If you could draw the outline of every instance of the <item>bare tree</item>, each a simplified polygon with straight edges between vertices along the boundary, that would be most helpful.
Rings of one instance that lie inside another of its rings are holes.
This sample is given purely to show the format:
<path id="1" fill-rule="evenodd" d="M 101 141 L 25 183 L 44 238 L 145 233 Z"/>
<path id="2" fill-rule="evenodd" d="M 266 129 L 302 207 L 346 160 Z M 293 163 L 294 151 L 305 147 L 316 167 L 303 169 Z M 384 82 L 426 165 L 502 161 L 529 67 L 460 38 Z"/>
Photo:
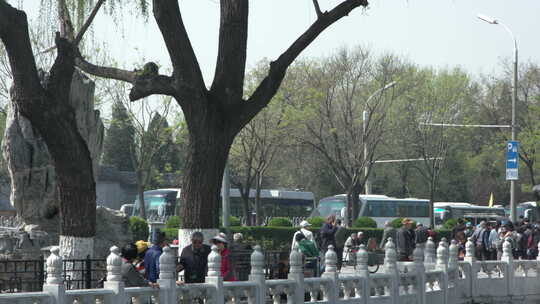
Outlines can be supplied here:
<path id="1" fill-rule="evenodd" d="M 358 48 L 351 52 L 343 48 L 336 56 L 319 63 L 308 64 L 305 71 L 307 87 L 305 95 L 297 96 L 302 102 L 295 100 L 294 104 L 300 105 L 300 111 L 298 116 L 293 116 L 300 126 L 301 133 L 297 137 L 299 142 L 309 146 L 320 155 L 329 168 L 341 187 L 347 194 L 347 219 L 349 226 L 359 212 L 358 206 L 359 196 L 367 178 L 364 173 L 365 168 L 371 169 L 377 148 L 383 137 L 386 112 L 393 99 L 393 91 L 385 92 L 382 88 L 392 81 L 392 73 L 386 73 L 395 68 L 393 60 L 385 59 L 375 63 L 366 49 Z M 363 110 L 367 110 L 370 114 L 364 122 L 362 115 Z M 364 144 L 369 146 L 364 155 Z M 384 73 L 378 75 L 379 69 L 383 69 Z M 375 95 L 371 94 L 378 91 Z"/>
<path id="2" fill-rule="evenodd" d="M 61 243 L 69 244 L 68 253 L 84 251 L 86 255 L 93 250 L 93 238 L 95 234 L 96 195 L 91 156 L 87 145 L 77 128 L 74 111 L 70 104 L 70 92 L 78 44 L 86 31 L 81 29 L 76 36 L 68 18 L 62 18 L 61 31 L 56 33 L 55 42 L 57 55 L 46 79 L 40 79 L 31 43 L 26 14 L 2 0 L 0 4 L 0 38 L 6 49 L 13 78 L 10 97 L 20 113 L 28 119 L 44 138 L 54 163 L 60 201 L 61 235 Z M 66 5 L 60 0 L 58 7 L 59 15 L 65 15 Z"/>
<path id="3" fill-rule="evenodd" d="M 155 94 L 171 95 L 183 109 L 189 132 L 189 148 L 187 154 L 186 172 L 182 187 L 182 224 L 184 228 L 213 228 L 217 226 L 219 193 L 224 168 L 231 144 L 239 131 L 269 103 L 279 87 L 289 66 L 297 57 L 321 32 L 356 8 L 369 5 L 367 0 L 344 0 L 332 9 L 323 13 L 316 4 L 317 18 L 309 28 L 284 52 L 275 61 L 271 62 L 267 75 L 248 98 L 243 98 L 243 92 L 247 45 L 248 7 L 249 0 L 224 0 L 220 1 L 221 13 L 218 56 L 214 79 L 210 89 L 206 88 L 199 65 L 181 16 L 178 0 L 153 0 L 154 17 L 160 29 L 169 53 L 173 68 L 172 76 L 160 75 L 155 64 L 149 62 L 142 73 L 94 65 L 87 61 L 82 56 L 77 58 L 77 66 L 93 75 L 125 81 L 133 85 L 129 97 L 133 101 Z"/>

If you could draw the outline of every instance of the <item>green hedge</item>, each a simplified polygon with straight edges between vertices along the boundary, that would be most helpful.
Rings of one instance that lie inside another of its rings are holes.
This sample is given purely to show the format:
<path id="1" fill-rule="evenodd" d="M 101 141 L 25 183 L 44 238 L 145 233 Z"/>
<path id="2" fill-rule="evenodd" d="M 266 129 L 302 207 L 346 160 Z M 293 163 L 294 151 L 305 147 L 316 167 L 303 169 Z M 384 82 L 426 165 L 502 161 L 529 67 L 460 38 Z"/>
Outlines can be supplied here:
<path id="1" fill-rule="evenodd" d="M 353 227 L 356 228 L 377 228 L 377 224 L 376 221 L 369 217 L 365 216 L 361 217 L 360 217 L 353 223 Z"/>
<path id="2" fill-rule="evenodd" d="M 180 228 L 180 217 L 178 216 L 172 216 L 170 217 L 169 217 L 166 223 L 166 228 L 176 228 L 176 229 Z"/>
<path id="3" fill-rule="evenodd" d="M 288 218 L 284 217 L 275 217 L 269 220 L 267 227 L 292 227 L 293 225 L 291 221 Z"/>
<path id="4" fill-rule="evenodd" d="M 128 226 L 130 231 L 131 231 L 133 238 L 134 241 L 141 240 L 148 240 L 149 234 L 149 230 L 147 222 L 142 218 L 134 216 L 133 216 L 129 218 L 129 222 Z"/>
<path id="5" fill-rule="evenodd" d="M 320 216 L 316 217 L 314 217 L 307 219 L 307 222 L 311 224 L 314 228 L 318 228 L 322 227 L 322 226 L 325 222 L 325 218 Z"/>
<path id="6" fill-rule="evenodd" d="M 178 228 L 165 228 L 161 230 L 161 231 L 165 233 L 167 241 L 170 243 L 174 240 L 178 238 Z"/>

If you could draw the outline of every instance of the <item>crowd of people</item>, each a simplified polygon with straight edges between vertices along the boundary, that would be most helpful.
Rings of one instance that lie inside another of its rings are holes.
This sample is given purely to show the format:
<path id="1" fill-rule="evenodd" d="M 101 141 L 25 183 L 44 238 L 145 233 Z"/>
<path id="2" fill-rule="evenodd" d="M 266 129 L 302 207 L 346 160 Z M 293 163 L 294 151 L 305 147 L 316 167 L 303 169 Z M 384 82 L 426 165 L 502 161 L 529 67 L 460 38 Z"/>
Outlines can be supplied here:
<path id="1" fill-rule="evenodd" d="M 538 254 L 538 243 L 540 240 L 540 231 L 538 222 L 532 223 L 526 218 L 521 218 L 515 223 L 509 220 L 495 221 L 483 221 L 476 226 L 462 220 L 458 220 L 458 224 L 453 228 L 451 237 L 457 241 L 460 246 L 460 256 L 464 256 L 466 242 L 470 237 L 475 246 L 475 254 L 477 259 L 482 260 L 496 260 L 500 259 L 503 253 L 503 243 L 508 239 L 511 245 L 511 251 L 514 258 L 519 259 L 535 259 Z"/>
<path id="2" fill-rule="evenodd" d="M 304 255 L 306 269 L 312 269 L 315 276 L 324 271 L 324 258 L 330 244 L 334 247 L 337 255 L 338 269 L 342 267 L 343 261 L 350 261 L 355 258 L 356 249 L 363 243 L 368 250 L 382 249 L 390 237 L 395 241 L 399 261 L 411 261 L 414 249 L 418 247 L 424 248 L 429 236 L 436 240 L 436 232 L 430 228 L 406 218 L 401 221 L 402 227 L 396 230 L 390 222 L 386 223 L 379 245 L 375 239 L 367 239 L 362 231 L 349 234 L 339 219 L 332 215 L 325 220 L 316 236 L 310 229 L 311 224 L 305 220 L 300 223 L 300 229 L 294 233 L 291 249 L 297 247 Z M 532 223 L 525 217 L 514 223 L 508 220 L 498 221 L 482 221 L 476 226 L 460 218 L 451 232 L 450 238 L 458 242 L 460 259 L 464 257 L 466 243 L 469 239 L 474 243 L 477 260 L 494 260 L 502 258 L 504 240 L 510 240 L 512 255 L 517 259 L 535 259 L 538 254 L 538 244 L 540 240 L 540 223 Z M 163 232 L 157 231 L 152 235 L 151 242 L 140 241 L 124 246 L 121 251 L 123 262 L 121 273 L 126 287 L 137 287 L 148 286 L 159 288 L 157 281 L 159 277 L 159 259 L 165 246 L 169 245 Z M 208 257 L 211 251 L 210 246 L 203 243 L 205 238 L 201 232 L 194 232 L 190 239 L 191 243 L 182 248 L 176 267 L 177 272 L 183 272 L 183 280 L 177 283 L 203 283 L 207 273 Z M 225 281 L 236 281 L 233 265 L 230 259 L 231 251 L 248 251 L 252 248 L 243 242 L 243 237 L 239 232 L 233 235 L 234 242 L 229 246 L 226 235 L 221 233 L 211 238 L 210 243 L 216 246 L 221 257 L 221 274 Z"/>
<path id="3" fill-rule="evenodd" d="M 121 250 L 121 255 L 123 262 L 121 269 L 122 278 L 126 287 L 143 287 L 147 286 L 159 288 L 158 280 L 160 269 L 159 258 L 163 252 L 163 248 L 169 245 L 164 232 L 157 230 L 152 235 L 151 242 L 139 241 L 125 245 Z M 210 246 L 203 243 L 205 238 L 201 232 L 194 232 L 190 238 L 191 243 L 183 248 L 180 256 L 177 262 L 176 269 L 178 273 L 183 271 L 183 280 L 177 282 L 178 284 L 191 283 L 204 283 L 208 268 L 208 257 L 211 252 Z M 221 274 L 225 281 L 236 281 L 235 275 L 231 265 L 230 256 L 226 234 L 220 233 L 209 241 L 216 246 L 221 257 Z M 249 250 L 252 248 L 243 242 L 243 237 L 239 232 L 233 236 L 235 250 Z"/>

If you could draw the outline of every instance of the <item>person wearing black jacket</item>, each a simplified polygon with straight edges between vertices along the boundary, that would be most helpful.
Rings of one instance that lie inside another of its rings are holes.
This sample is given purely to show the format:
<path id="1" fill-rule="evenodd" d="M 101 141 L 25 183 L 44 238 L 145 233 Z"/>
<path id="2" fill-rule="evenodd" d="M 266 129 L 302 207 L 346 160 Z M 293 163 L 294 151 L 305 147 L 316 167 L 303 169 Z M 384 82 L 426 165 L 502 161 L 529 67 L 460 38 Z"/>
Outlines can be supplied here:
<path id="1" fill-rule="evenodd" d="M 204 283 L 207 271 L 208 257 L 211 251 L 211 247 L 203 243 L 204 238 L 202 232 L 194 232 L 191 237 L 192 244 L 183 248 L 180 258 L 180 262 L 177 267 L 177 271 L 184 270 L 184 283 Z"/>
<path id="2" fill-rule="evenodd" d="M 396 238 L 396 245 L 398 256 L 398 261 L 411 261 L 410 257 L 411 257 L 415 246 L 414 242 L 415 238 L 414 231 L 412 230 L 412 226 L 413 222 L 410 219 L 406 218 L 402 220 L 402 227 L 397 231 Z"/>
<path id="3" fill-rule="evenodd" d="M 325 254 L 328 249 L 329 244 L 330 245 L 334 246 L 334 251 L 336 247 L 335 235 L 337 231 L 338 228 L 336 224 L 336 217 L 333 213 L 332 215 L 328 216 L 325 223 L 322 226 L 320 232 L 322 243 L 322 252 Z"/>
<path id="4" fill-rule="evenodd" d="M 322 226 L 320 230 L 321 245 L 321 273 L 324 273 L 325 265 L 324 258 L 329 246 L 331 245 L 336 249 L 335 235 L 337 231 L 336 220 L 336 216 L 334 214 L 327 216 L 326 222 Z"/>

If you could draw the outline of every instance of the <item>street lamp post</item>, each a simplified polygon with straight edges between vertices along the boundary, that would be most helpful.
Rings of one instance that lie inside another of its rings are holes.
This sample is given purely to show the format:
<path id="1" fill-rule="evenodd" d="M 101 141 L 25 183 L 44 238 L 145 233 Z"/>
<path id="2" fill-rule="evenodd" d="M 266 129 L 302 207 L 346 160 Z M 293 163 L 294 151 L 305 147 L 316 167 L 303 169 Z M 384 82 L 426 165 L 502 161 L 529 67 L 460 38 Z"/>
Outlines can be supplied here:
<path id="1" fill-rule="evenodd" d="M 490 24 L 497 24 L 502 26 L 510 35 L 513 41 L 514 48 L 513 49 L 514 58 L 513 59 L 513 80 L 512 87 L 513 91 L 512 95 L 511 124 L 511 137 L 512 141 L 517 140 L 516 117 L 516 111 L 515 111 L 517 96 L 518 74 L 518 51 L 517 42 L 514 35 L 511 31 L 505 24 L 494 18 L 490 17 L 480 14 L 478 14 L 478 18 Z M 515 222 L 517 218 L 515 194 L 515 190 L 516 180 L 510 180 L 510 216 L 512 221 Z"/>
<path id="2" fill-rule="evenodd" d="M 368 149 L 366 139 L 367 125 L 369 117 L 369 113 L 366 109 L 363 112 L 363 154 L 364 164 L 365 186 L 365 193 L 366 195 L 371 193 L 371 185 L 369 181 L 369 173 L 368 158 L 367 153 Z M 382 93 L 386 90 L 395 86 L 398 83 L 395 81 L 393 81 L 375 91 L 366 101 L 366 105 L 369 105 L 370 100 L 375 96 Z"/>

